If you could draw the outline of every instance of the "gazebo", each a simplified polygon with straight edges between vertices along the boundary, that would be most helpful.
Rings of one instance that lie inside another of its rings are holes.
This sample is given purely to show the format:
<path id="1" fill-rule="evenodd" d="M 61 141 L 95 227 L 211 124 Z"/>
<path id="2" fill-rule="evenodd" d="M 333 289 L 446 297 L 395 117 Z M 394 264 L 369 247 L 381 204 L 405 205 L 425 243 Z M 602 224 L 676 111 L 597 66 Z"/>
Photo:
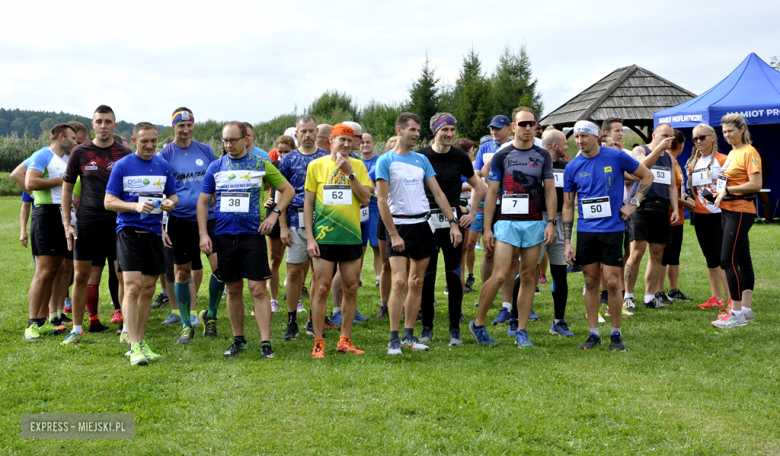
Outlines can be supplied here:
<path id="1" fill-rule="evenodd" d="M 566 127 L 573 127 L 576 121 L 588 117 L 600 122 L 610 117 L 622 118 L 625 126 L 637 133 L 646 142 L 650 141 L 640 129 L 646 128 L 651 132 L 655 112 L 679 105 L 697 96 L 693 93 L 637 65 L 632 65 L 617 69 L 556 109 L 540 120 L 542 127 L 551 125 L 560 130 Z M 566 137 L 571 135 L 570 130 Z"/>

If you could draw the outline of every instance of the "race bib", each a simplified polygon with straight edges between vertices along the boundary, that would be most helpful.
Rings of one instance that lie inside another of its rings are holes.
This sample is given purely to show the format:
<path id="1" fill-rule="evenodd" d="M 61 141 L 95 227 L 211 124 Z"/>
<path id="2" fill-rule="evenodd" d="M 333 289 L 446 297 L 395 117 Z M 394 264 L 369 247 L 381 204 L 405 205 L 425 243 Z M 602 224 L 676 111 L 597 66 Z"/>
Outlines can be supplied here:
<path id="1" fill-rule="evenodd" d="M 138 197 L 138 202 L 142 203 L 147 201 L 156 202 L 158 207 L 153 210 L 149 215 L 156 215 L 162 213 L 162 209 L 159 207 L 162 203 L 164 199 L 164 193 L 140 192 Z"/>
<path id="2" fill-rule="evenodd" d="M 505 215 L 524 215 L 529 213 L 529 194 L 503 194 L 501 201 L 501 213 Z"/>
<path id="3" fill-rule="evenodd" d="M 611 209 L 609 197 L 601 197 L 584 199 L 580 202 L 582 203 L 583 215 L 585 219 L 594 219 L 611 217 Z"/>
<path id="4" fill-rule="evenodd" d="M 700 168 L 698 169 L 694 169 L 691 174 L 691 181 L 693 186 L 704 186 L 712 184 L 711 173 L 708 168 Z"/>
<path id="5" fill-rule="evenodd" d="M 323 192 L 324 205 L 352 205 L 352 191 L 350 185 L 324 185 Z"/>
<path id="6" fill-rule="evenodd" d="M 718 176 L 717 187 L 717 191 L 725 190 L 727 186 L 727 176 L 724 174 L 719 174 Z"/>
<path id="7" fill-rule="evenodd" d="M 220 211 L 227 213 L 245 213 L 249 212 L 250 196 L 250 192 L 223 192 L 221 195 L 221 200 Z"/>
<path id="8" fill-rule="evenodd" d="M 557 188 L 563 188 L 564 186 L 564 170 L 560 169 L 553 169 L 554 185 Z"/>
<path id="9" fill-rule="evenodd" d="M 446 217 L 443 213 L 441 209 L 431 209 L 431 215 L 429 219 L 434 230 L 447 228 L 448 229 L 451 227 Z M 453 214 L 457 214 L 455 207 L 451 208 Z"/>
<path id="10" fill-rule="evenodd" d="M 361 223 L 366 222 L 369 220 L 369 208 L 365 206 L 361 206 L 360 209 L 360 219 Z"/>
<path id="11" fill-rule="evenodd" d="M 671 185 L 671 169 L 667 167 L 653 166 L 652 171 L 654 174 L 655 180 L 654 178 L 654 183 L 665 185 Z"/>

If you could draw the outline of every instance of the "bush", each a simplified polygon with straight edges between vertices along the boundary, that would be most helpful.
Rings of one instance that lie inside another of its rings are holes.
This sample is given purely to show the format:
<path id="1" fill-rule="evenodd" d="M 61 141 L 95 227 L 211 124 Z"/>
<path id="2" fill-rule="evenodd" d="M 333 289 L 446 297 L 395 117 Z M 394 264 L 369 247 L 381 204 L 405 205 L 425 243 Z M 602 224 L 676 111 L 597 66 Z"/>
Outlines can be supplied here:
<path id="1" fill-rule="evenodd" d="M 21 196 L 22 191 L 10 177 L 10 173 L 2 172 L 4 173 L 0 173 L 0 196 Z"/>
<path id="2" fill-rule="evenodd" d="M 9 136 L 0 136 L 0 172 L 11 172 L 23 161 L 35 152 L 43 147 L 48 145 L 48 141 L 44 139 L 36 139 L 29 136 L 25 136 L 21 138 L 15 135 Z"/>

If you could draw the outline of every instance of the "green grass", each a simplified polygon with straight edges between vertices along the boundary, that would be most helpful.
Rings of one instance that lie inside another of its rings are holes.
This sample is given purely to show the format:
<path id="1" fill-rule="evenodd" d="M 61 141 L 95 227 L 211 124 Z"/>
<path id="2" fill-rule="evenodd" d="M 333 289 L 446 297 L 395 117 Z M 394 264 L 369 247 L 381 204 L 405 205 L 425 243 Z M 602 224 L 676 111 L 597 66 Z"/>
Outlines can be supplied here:
<path id="1" fill-rule="evenodd" d="M 778 226 L 757 226 L 750 232 L 757 279 L 755 298 L 756 323 L 733 330 L 719 331 L 708 326 L 716 314 L 682 302 L 660 311 L 641 310 L 623 324 L 628 353 L 577 350 L 586 336 L 581 274 L 569 274 L 568 320 L 576 338 L 564 339 L 548 335 L 553 307 L 548 285 L 536 299 L 535 310 L 543 319 L 528 326 L 534 349 L 519 350 L 505 334 L 506 326 L 487 328 L 501 346 L 491 349 L 477 345 L 463 324 L 464 347 L 448 348 L 446 304 L 441 274 L 436 298 L 439 303 L 431 351 L 388 358 L 385 352 L 388 336 L 388 321 L 372 318 L 354 328 L 354 343 L 368 353 L 360 358 L 335 354 L 336 333 L 327 337 L 327 359 L 311 361 L 312 338 L 304 335 L 294 342 L 282 343 L 286 315 L 273 316 L 274 360 L 260 360 L 258 332 L 247 307 L 246 334 L 251 349 L 234 359 L 223 359 L 222 353 L 230 344 L 230 328 L 222 302 L 216 340 L 198 337 L 187 347 L 174 344 L 180 328 L 160 327 L 168 309 L 153 310 L 148 333 L 149 344 L 164 358 L 144 368 L 131 368 L 114 332 L 89 336 L 77 347 L 59 347 L 60 337 L 47 337 L 43 343 L 29 344 L 21 339 L 26 319 L 26 293 L 33 271 L 30 253 L 17 243 L 18 198 L 0 198 L 0 268 L 3 272 L 0 313 L 0 357 L 5 365 L 0 376 L 0 453 L 13 454 L 559 454 L 780 454 L 777 354 L 780 350 L 777 303 L 779 274 L 776 268 Z M 134 441 L 91 441 L 21 440 L 19 434 L 21 412 L 135 413 L 136 432 Z M 690 226 L 685 227 L 681 289 L 701 303 L 708 297 L 705 264 Z M 378 300 L 369 253 L 359 294 L 360 312 L 373 318 Z M 101 289 L 101 316 L 108 317 L 110 300 L 105 282 Z M 474 317 L 476 295 L 468 294 L 463 307 L 468 320 Z M 204 289 L 198 308 L 206 304 Z M 636 293 L 644 292 L 641 279 Z"/>

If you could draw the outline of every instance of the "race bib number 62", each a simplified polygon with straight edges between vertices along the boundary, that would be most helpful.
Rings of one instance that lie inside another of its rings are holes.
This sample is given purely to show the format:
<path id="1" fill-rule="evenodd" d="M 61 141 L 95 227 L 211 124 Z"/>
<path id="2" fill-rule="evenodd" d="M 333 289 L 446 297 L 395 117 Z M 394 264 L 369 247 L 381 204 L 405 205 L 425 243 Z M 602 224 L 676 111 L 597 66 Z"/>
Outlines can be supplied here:
<path id="1" fill-rule="evenodd" d="M 347 185 L 324 185 L 323 190 L 323 201 L 325 205 L 352 205 L 352 193 L 351 186 Z"/>

